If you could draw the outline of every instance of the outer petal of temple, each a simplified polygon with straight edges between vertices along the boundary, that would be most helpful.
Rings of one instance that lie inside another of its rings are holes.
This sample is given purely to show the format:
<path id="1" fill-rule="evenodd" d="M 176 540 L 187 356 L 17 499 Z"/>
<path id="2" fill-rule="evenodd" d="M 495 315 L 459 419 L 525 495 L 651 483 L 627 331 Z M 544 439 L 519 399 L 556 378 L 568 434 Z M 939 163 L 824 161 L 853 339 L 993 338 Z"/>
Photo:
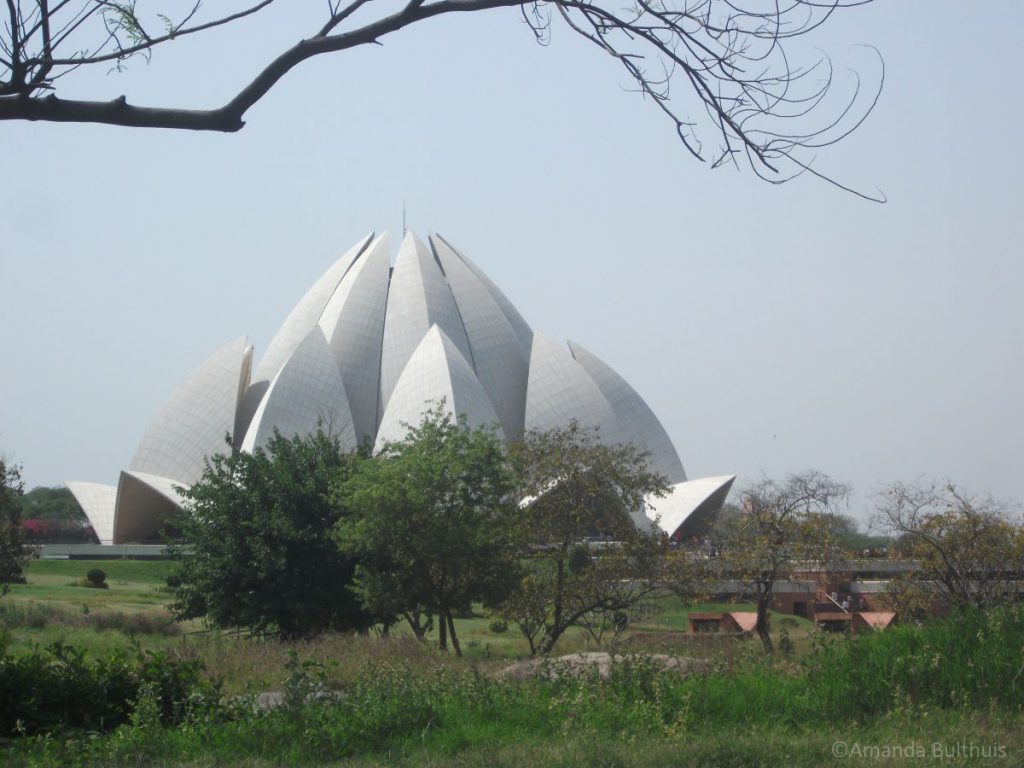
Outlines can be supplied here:
<path id="1" fill-rule="evenodd" d="M 159 533 L 167 520 L 177 513 L 181 500 L 175 488 L 183 483 L 169 478 L 133 471 L 122 471 L 119 481 L 113 531 L 114 543 L 144 542 L 153 538 Z"/>
<path id="2" fill-rule="evenodd" d="M 380 450 L 386 441 L 400 441 L 407 435 L 409 425 L 419 424 L 425 411 L 443 400 L 448 413 L 465 416 L 469 428 L 493 425 L 497 426 L 501 437 L 499 421 L 490 401 L 469 365 L 454 344 L 435 324 L 424 337 L 407 364 L 395 388 L 379 429 L 375 450 Z"/>
<path id="3" fill-rule="evenodd" d="M 628 440 L 649 450 L 651 466 L 657 471 L 665 475 L 670 483 L 681 483 L 687 480 L 683 466 L 673 445 L 664 429 L 654 414 L 644 401 L 622 377 L 601 360 L 581 346 L 570 341 L 568 345 L 574 358 L 586 371 L 608 401 L 624 429 Z"/>
<path id="4" fill-rule="evenodd" d="M 293 309 L 268 346 L 254 374 L 252 383 L 244 394 L 239 407 L 234 432 L 236 445 L 240 444 L 247 431 L 251 420 L 271 381 L 298 345 L 318 322 L 325 307 L 337 287 L 356 260 L 366 248 L 372 238 L 372 234 L 363 238 L 328 269 L 307 292 Z"/>
<path id="5" fill-rule="evenodd" d="M 301 342 L 317 324 L 326 306 L 337 288 L 348 271 L 373 238 L 372 234 L 366 236 L 350 249 L 319 278 L 293 309 L 269 345 L 258 366 L 254 375 L 254 381 L 271 381 Z"/>
<path id="6" fill-rule="evenodd" d="M 263 447 L 276 431 L 287 438 L 297 435 L 311 434 L 321 429 L 336 437 L 344 450 L 353 450 L 357 444 L 350 410 L 343 383 L 323 334 L 318 326 L 314 326 L 274 378 L 255 414 L 241 448 L 250 452 L 259 447 Z"/>
<path id="7" fill-rule="evenodd" d="M 645 502 L 647 518 L 652 521 L 657 520 L 658 527 L 671 537 L 680 540 L 686 540 L 703 535 L 727 497 L 736 476 L 729 475 L 697 479 L 674 485 L 665 498 L 649 497 Z"/>
<path id="8" fill-rule="evenodd" d="M 533 330 L 499 288 L 491 281 L 489 277 L 445 238 L 436 232 L 431 239 L 444 242 L 453 252 L 457 254 L 487 289 L 503 312 L 520 340 L 524 350 L 529 351 L 532 344 Z"/>
<path id="9" fill-rule="evenodd" d="M 84 511 L 98 537 L 101 544 L 111 544 L 114 540 L 114 523 L 117 489 L 111 485 L 88 482 L 74 481 L 67 481 L 66 486 Z"/>
<path id="10" fill-rule="evenodd" d="M 246 342 L 243 336 L 221 347 L 193 372 L 173 394 L 147 429 L 130 464 L 130 470 L 171 478 L 186 485 L 194 483 L 202 474 L 205 456 L 227 451 L 224 438 L 233 428 L 246 366 Z"/>
<path id="11" fill-rule="evenodd" d="M 610 404 L 584 369 L 564 348 L 553 343 L 540 333 L 534 333 L 525 414 L 525 429 L 543 431 L 567 426 L 573 418 L 584 428 L 597 428 L 599 438 L 605 442 L 613 444 L 624 442 L 623 430 Z"/>

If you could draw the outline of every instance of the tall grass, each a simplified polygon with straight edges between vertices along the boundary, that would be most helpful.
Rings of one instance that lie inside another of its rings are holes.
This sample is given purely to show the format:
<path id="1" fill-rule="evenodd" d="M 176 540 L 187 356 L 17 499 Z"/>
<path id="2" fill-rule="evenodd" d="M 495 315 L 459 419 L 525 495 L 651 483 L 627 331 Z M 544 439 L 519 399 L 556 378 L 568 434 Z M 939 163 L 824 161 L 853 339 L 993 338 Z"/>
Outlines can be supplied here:
<path id="1" fill-rule="evenodd" d="M 369 658 L 358 651 L 388 645 L 355 639 L 345 649 L 351 654 L 338 664 L 310 654 L 285 658 L 275 688 L 284 691 L 283 705 L 269 710 L 247 696 L 226 701 L 215 714 L 168 728 L 138 706 L 130 721 L 107 736 L 89 739 L 63 734 L 14 740 L 5 756 L 12 765 L 60 765 L 166 763 L 315 765 L 346 759 L 415 763 L 489 765 L 484 755 L 563 754 L 568 764 L 603 765 L 595 756 L 608 755 L 610 765 L 633 765 L 679 753 L 677 764 L 763 765 L 775 758 L 803 766 L 833 762 L 825 741 L 864 732 L 894 743 L 915 726 L 931 740 L 957 738 L 951 724 L 967 723 L 978 734 L 995 722 L 998 739 L 1011 740 L 1024 718 L 1024 606 L 987 613 L 967 613 L 920 628 L 909 626 L 854 638 L 822 637 L 813 653 L 802 662 L 774 662 L 757 655 L 754 644 L 705 675 L 683 678 L 643 654 L 625 659 L 603 680 L 597 674 L 540 676 L 524 683 L 502 682 L 472 666 L 453 666 L 411 645 L 403 659 Z M 636 751 L 621 748 L 621 744 L 640 744 Z"/>
<path id="2" fill-rule="evenodd" d="M 130 613 L 120 611 L 88 610 L 73 611 L 60 606 L 36 602 L 0 602 L 0 629 L 12 630 L 21 628 L 40 629 L 59 627 L 78 629 L 93 629 L 99 632 L 110 630 L 118 631 L 128 636 L 141 635 L 155 635 L 175 636 L 181 634 L 182 627 L 164 610 Z"/>
<path id="3" fill-rule="evenodd" d="M 922 706 L 963 708 L 996 706 L 1018 708 L 1024 706 L 1024 606 L 987 611 L 966 611 L 923 627 L 899 626 L 850 642 L 829 644 L 809 660 L 809 679 L 824 708 L 859 715 L 888 710 L 904 701 Z"/>

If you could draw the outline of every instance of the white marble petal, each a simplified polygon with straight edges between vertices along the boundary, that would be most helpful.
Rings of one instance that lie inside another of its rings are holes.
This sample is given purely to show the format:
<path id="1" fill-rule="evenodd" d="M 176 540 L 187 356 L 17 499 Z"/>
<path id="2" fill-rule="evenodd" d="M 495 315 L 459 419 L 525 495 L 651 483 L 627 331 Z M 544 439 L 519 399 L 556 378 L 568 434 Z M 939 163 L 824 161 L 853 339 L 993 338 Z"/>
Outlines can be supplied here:
<path id="1" fill-rule="evenodd" d="M 488 397 L 460 351 L 438 326 L 433 325 L 409 360 L 398 381 L 379 429 L 375 450 L 380 450 L 386 442 L 396 442 L 405 438 L 409 427 L 421 423 L 423 414 L 443 399 L 447 413 L 466 417 L 468 427 L 497 426 L 499 437 L 503 438 L 497 416 Z"/>
<path id="2" fill-rule="evenodd" d="M 567 426 L 573 418 L 584 428 L 597 428 L 599 440 L 607 444 L 623 443 L 626 438 L 612 408 L 593 380 L 567 350 L 549 340 L 542 333 L 534 333 L 525 414 L 525 430 L 544 431 Z"/>
<path id="3" fill-rule="evenodd" d="M 122 471 L 119 480 L 113 530 L 113 544 L 145 542 L 157 536 L 166 521 L 180 510 L 181 499 L 175 487 L 184 484 L 170 478 L 134 471 Z"/>
<path id="4" fill-rule="evenodd" d="M 254 381 L 269 381 L 274 377 L 298 345 L 317 324 L 326 305 L 347 272 L 373 238 L 370 233 L 345 253 L 320 277 L 295 306 L 270 343 L 253 377 Z"/>
<path id="5" fill-rule="evenodd" d="M 435 233 L 434 238 L 447 244 L 450 249 L 455 252 L 484 285 L 491 294 L 495 301 L 502 310 L 511 326 L 515 331 L 524 349 L 528 351 L 532 346 L 533 330 L 505 295 L 490 279 L 483 271 L 441 235 Z"/>
<path id="6" fill-rule="evenodd" d="M 477 378 L 489 396 L 507 437 L 514 440 L 522 435 L 529 370 L 529 355 L 495 298 L 478 276 L 444 240 L 435 236 L 430 241 L 447 278 L 464 324 L 471 351 Z"/>
<path id="7" fill-rule="evenodd" d="M 724 502 L 736 476 L 726 475 L 692 480 L 672 486 L 668 495 L 664 498 L 650 497 L 645 500 L 646 515 L 649 520 L 653 521 L 657 518 L 658 527 L 670 536 L 685 539 L 700 532 L 721 507 Z"/>
<path id="8" fill-rule="evenodd" d="M 203 471 L 205 458 L 216 453 L 225 453 L 231 449 L 225 444 L 225 436 L 234 429 L 239 398 L 240 383 L 245 373 L 245 337 L 239 337 L 216 351 L 176 389 L 144 433 L 130 466 L 131 470 L 166 477 L 172 477 L 187 485 L 196 481 Z"/>
<path id="9" fill-rule="evenodd" d="M 459 311 L 443 273 L 432 253 L 411 231 L 403 241 L 391 276 L 381 355 L 379 413 L 382 415 L 387 406 L 393 390 L 408 361 L 430 328 L 436 324 L 455 345 L 466 360 L 473 366 L 472 355 Z"/>
<path id="10" fill-rule="evenodd" d="M 298 346 L 275 377 L 259 406 L 241 446 L 242 450 L 250 452 L 265 445 L 273 437 L 275 430 L 287 438 L 299 435 L 310 435 L 321 429 L 337 437 L 343 450 L 353 450 L 356 446 L 356 439 L 350 410 L 343 383 L 327 342 L 317 325 Z"/>
<path id="11" fill-rule="evenodd" d="M 113 543 L 114 520 L 117 490 L 114 486 L 99 483 L 76 481 L 67 481 L 65 485 L 82 508 L 98 537 L 101 544 L 109 544 Z"/>
<path id="12" fill-rule="evenodd" d="M 381 357 L 390 272 L 389 237 L 385 232 L 376 239 L 357 260 L 338 286 L 325 307 L 318 322 L 330 348 L 346 391 L 358 442 L 374 440 L 377 429 Z"/>
<path id="13" fill-rule="evenodd" d="M 671 441 L 658 419 L 644 401 L 623 378 L 606 364 L 581 346 L 570 341 L 568 345 L 573 356 L 595 383 L 611 406 L 624 430 L 626 436 L 632 443 L 646 449 L 650 455 L 650 467 L 667 477 L 669 483 L 686 482 L 686 473 Z"/>

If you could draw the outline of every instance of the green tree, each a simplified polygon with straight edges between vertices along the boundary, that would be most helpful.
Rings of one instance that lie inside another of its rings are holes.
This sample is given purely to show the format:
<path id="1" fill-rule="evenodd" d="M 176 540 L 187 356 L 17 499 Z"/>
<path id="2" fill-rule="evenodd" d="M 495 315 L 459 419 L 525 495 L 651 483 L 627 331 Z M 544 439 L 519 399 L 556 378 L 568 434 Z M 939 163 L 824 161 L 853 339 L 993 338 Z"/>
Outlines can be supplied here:
<path id="1" fill-rule="evenodd" d="M 518 496 L 523 499 L 512 539 L 518 544 L 526 571 L 520 587 L 500 608 L 502 615 L 519 626 L 533 654 L 547 654 L 571 626 L 582 626 L 598 636 L 594 629 L 611 625 L 619 627 L 645 608 L 650 600 L 660 595 L 666 542 L 662 535 L 638 532 L 628 513 L 641 509 L 645 497 L 667 492 L 666 479 L 649 469 L 646 452 L 630 444 L 613 445 L 602 443 L 596 430 L 587 430 L 574 421 L 564 428 L 529 432 L 509 450 L 519 483 Z M 605 539 L 599 544 L 587 540 Z"/>
<path id="2" fill-rule="evenodd" d="M 21 506 L 23 519 L 43 519 L 63 522 L 80 527 L 87 524 L 87 518 L 71 492 L 65 487 L 53 487 L 37 486 L 24 494 L 21 499 Z"/>
<path id="3" fill-rule="evenodd" d="M 362 459 L 348 477 L 337 484 L 332 497 L 337 507 L 347 511 L 337 525 L 336 538 L 343 552 L 358 561 L 354 588 L 367 609 L 374 612 L 403 615 L 421 640 L 428 627 L 421 615 L 438 615 L 440 648 L 446 648 L 448 636 L 457 655 L 462 655 L 452 617 L 469 610 L 474 602 L 496 603 L 507 597 L 517 582 L 518 567 L 514 552 L 507 541 L 513 483 L 501 443 L 491 429 L 468 429 L 464 419 L 455 421 L 447 414 L 443 402 L 428 410 L 420 424 L 410 428 L 405 440 L 386 444 L 378 456 Z"/>
<path id="4" fill-rule="evenodd" d="M 23 569 L 32 558 L 36 556 L 36 549 L 26 544 L 25 532 L 21 522 L 21 500 L 23 489 L 19 467 L 0 457 L 0 595 L 6 594 L 11 583 L 24 583 Z"/>
<path id="5" fill-rule="evenodd" d="M 814 470 L 789 475 L 783 484 L 767 478 L 741 492 L 740 512 L 726 517 L 717 532 L 721 546 L 718 564 L 724 577 L 739 580 L 754 597 L 757 611 L 756 630 L 767 653 L 773 653 L 773 644 L 769 632 L 769 611 L 774 598 L 774 589 L 777 582 L 811 570 L 822 570 L 840 552 L 832 537 L 835 516 L 849 495 L 849 488 L 820 472 Z"/>
<path id="6" fill-rule="evenodd" d="M 276 433 L 265 449 L 211 457 L 201 479 L 185 493 L 184 511 L 173 523 L 181 529 L 182 542 L 171 549 L 179 560 L 168 582 L 173 595 L 172 612 L 179 618 L 205 617 L 214 627 L 242 627 L 257 633 L 269 633 L 291 638 L 310 636 L 325 630 L 364 630 L 374 622 L 347 588 L 355 571 L 353 561 L 338 551 L 331 534 L 344 512 L 327 501 L 331 481 L 352 471 L 354 456 L 341 453 L 337 441 L 321 431 L 313 435 L 286 438 Z"/>
<path id="7" fill-rule="evenodd" d="M 892 544 L 892 540 L 888 536 L 873 535 L 863 532 L 858 521 L 848 515 L 836 514 L 832 521 L 832 536 L 837 545 L 849 554 L 855 557 L 865 550 L 885 548 Z"/>

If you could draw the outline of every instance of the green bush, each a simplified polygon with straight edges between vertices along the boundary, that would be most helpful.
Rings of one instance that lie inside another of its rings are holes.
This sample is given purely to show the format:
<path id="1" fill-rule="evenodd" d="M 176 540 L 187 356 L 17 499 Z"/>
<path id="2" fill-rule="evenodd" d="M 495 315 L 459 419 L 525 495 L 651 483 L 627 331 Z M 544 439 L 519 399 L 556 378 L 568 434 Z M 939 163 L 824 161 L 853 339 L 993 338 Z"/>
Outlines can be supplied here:
<path id="1" fill-rule="evenodd" d="M 110 730 L 127 721 L 142 690 L 148 686 L 159 700 L 161 722 L 166 725 L 176 724 L 194 715 L 209 716 L 219 708 L 219 683 L 204 679 L 200 662 L 173 660 L 164 653 L 136 651 L 133 656 L 118 650 L 106 658 L 87 659 L 84 652 L 61 642 L 20 656 L 0 655 L 0 736 L 25 735 L 71 727 L 95 731 Z"/>
<path id="2" fill-rule="evenodd" d="M 97 587 L 106 586 L 106 574 L 102 569 L 94 568 L 88 571 L 86 576 L 87 580 Z"/>

